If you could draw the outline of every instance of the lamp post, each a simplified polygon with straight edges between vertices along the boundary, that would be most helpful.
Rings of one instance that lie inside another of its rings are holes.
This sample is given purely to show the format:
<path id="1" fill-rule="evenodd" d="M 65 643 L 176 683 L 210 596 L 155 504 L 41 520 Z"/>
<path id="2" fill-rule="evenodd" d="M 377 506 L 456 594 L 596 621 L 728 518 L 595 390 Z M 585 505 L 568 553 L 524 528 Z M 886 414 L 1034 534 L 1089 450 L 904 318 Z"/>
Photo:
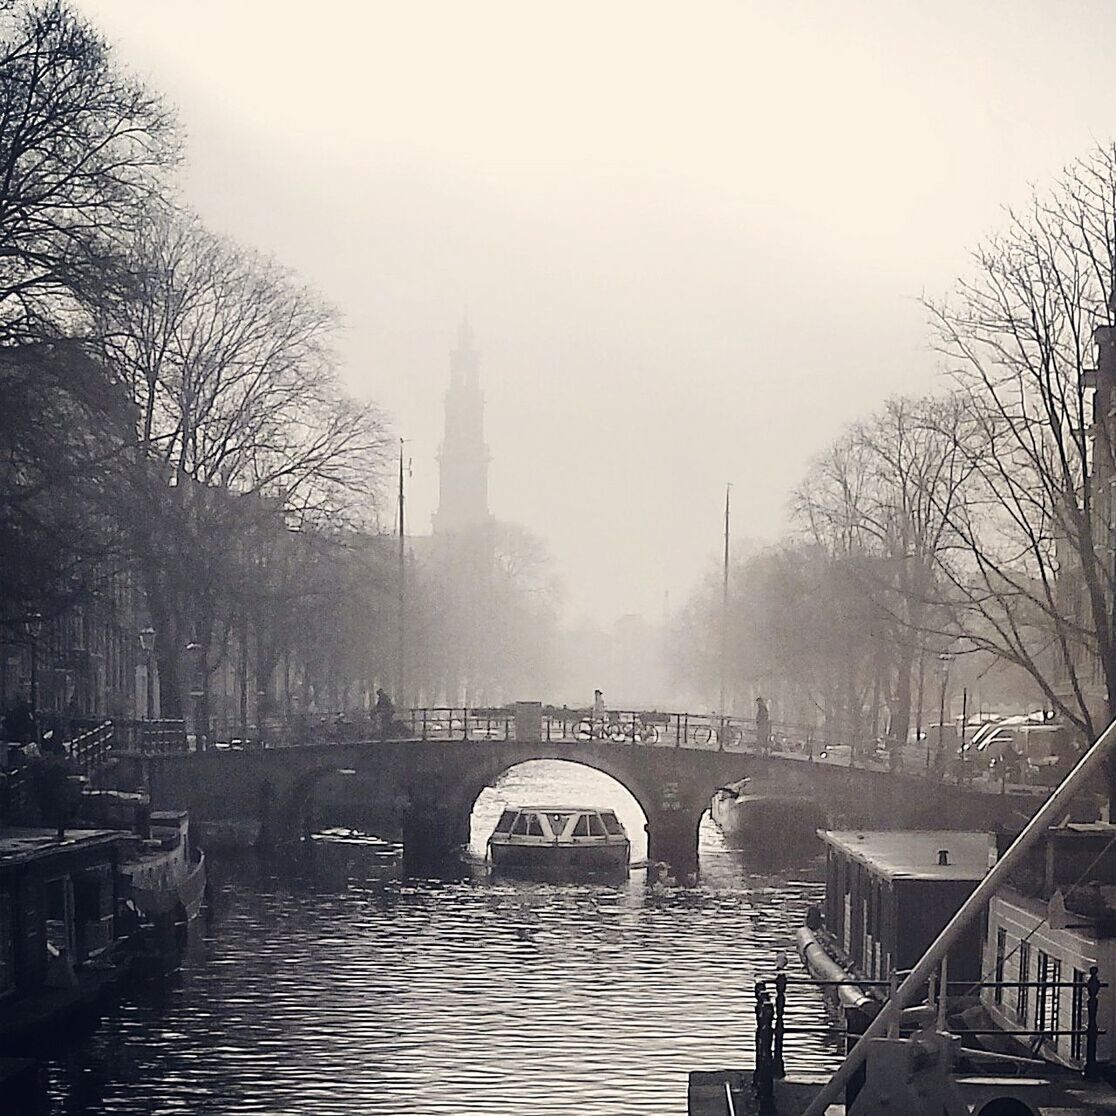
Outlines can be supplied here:
<path id="1" fill-rule="evenodd" d="M 148 626 L 139 633 L 139 640 L 146 657 L 145 670 L 145 697 L 146 719 L 150 720 L 154 719 L 154 711 L 152 677 L 152 653 L 154 649 L 156 633 L 152 627 Z"/>
<path id="2" fill-rule="evenodd" d="M 43 619 L 42 614 L 36 611 L 30 615 L 24 623 L 25 631 L 28 637 L 30 650 L 30 700 L 32 716 L 34 722 L 35 742 L 39 741 L 38 706 L 37 643 L 42 629 Z"/>
<path id="3" fill-rule="evenodd" d="M 938 731 L 937 766 L 939 775 L 944 777 L 945 769 L 944 730 L 946 694 L 949 668 L 953 658 L 952 654 L 945 652 L 938 655 L 940 675 L 940 702 Z"/>
<path id="4" fill-rule="evenodd" d="M 189 657 L 192 680 L 190 694 L 192 701 L 192 714 L 194 723 L 195 743 L 195 750 L 200 751 L 206 750 L 208 725 L 205 732 L 202 731 L 200 711 L 204 690 L 200 681 L 202 644 L 192 641 L 184 647 Z"/>

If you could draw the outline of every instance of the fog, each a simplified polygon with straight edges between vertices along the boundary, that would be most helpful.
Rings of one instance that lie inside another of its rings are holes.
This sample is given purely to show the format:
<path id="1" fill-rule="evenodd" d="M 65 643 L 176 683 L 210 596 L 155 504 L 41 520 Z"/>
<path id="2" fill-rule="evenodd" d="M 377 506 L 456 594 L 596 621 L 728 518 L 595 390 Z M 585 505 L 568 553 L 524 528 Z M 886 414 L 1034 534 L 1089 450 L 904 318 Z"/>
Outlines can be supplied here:
<path id="1" fill-rule="evenodd" d="M 736 533 L 772 539 L 785 527 L 785 498 L 810 458 L 846 423 L 894 392 L 924 389 L 936 374 L 919 295 L 947 290 L 976 240 L 1003 219 L 1001 211 L 1110 129 L 1116 114 L 1116 78 L 1109 60 L 1116 11 L 1103 3 L 767 4 L 389 3 L 81 0 L 128 65 L 176 103 L 188 140 L 182 195 L 214 227 L 275 254 L 318 286 L 344 315 L 346 379 L 386 408 L 414 460 L 410 523 L 425 530 L 437 501 L 437 464 L 450 346 L 466 308 L 481 352 L 493 513 L 545 536 L 554 554 L 570 625 L 661 613 L 665 593 L 679 601 L 718 552 L 724 482 L 733 481 Z"/>

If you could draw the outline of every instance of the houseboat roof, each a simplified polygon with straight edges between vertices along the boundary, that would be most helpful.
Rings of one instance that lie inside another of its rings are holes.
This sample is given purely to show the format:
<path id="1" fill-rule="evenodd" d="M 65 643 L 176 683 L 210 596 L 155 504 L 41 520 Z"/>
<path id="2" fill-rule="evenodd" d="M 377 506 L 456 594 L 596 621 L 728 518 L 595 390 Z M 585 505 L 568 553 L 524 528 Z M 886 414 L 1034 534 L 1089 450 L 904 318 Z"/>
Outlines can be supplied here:
<path id="1" fill-rule="evenodd" d="M 5 828 L 0 833 L 0 869 L 65 855 L 80 850 L 84 851 L 99 845 L 110 845 L 128 834 L 113 830 L 66 830 L 64 838 L 60 843 L 56 838 L 56 830 L 43 828 Z"/>
<path id="2" fill-rule="evenodd" d="M 989 867 L 990 834 L 983 832 L 949 831 L 819 831 L 819 835 L 827 845 L 865 865 L 876 874 L 891 879 L 898 878 L 952 880 L 981 880 Z M 939 864 L 939 853 L 942 849 L 948 851 L 948 864 Z"/>

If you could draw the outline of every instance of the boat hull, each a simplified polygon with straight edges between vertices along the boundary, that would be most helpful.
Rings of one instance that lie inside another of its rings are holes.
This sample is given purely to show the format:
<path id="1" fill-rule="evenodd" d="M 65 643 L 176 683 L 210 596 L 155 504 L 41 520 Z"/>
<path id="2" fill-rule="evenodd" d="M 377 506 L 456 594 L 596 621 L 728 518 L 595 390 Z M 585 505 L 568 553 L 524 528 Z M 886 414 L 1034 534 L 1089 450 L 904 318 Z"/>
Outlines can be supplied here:
<path id="1" fill-rule="evenodd" d="M 795 796 L 734 794 L 721 790 L 712 800 L 711 816 L 721 830 L 727 844 L 733 847 L 784 858 L 818 855 L 823 851 L 816 830 L 826 827 L 827 819 L 824 809 L 811 799 Z"/>
<path id="2" fill-rule="evenodd" d="M 564 844 L 522 845 L 494 841 L 489 842 L 489 854 L 492 865 L 497 869 L 524 872 L 566 873 L 573 874 L 626 872 L 629 864 L 630 846 L 628 841 L 606 845 L 582 846 Z"/>

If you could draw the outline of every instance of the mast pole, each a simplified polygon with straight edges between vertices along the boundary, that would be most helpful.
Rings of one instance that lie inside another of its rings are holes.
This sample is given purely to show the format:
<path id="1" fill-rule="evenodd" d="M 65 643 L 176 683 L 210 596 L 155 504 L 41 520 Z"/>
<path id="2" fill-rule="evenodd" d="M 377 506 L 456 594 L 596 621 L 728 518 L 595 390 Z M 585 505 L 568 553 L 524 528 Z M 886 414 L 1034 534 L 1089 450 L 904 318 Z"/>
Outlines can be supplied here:
<path id="1" fill-rule="evenodd" d="M 731 483 L 727 483 L 725 495 L 722 600 L 720 627 L 720 688 L 719 711 L 722 733 L 725 715 L 726 697 L 726 670 L 728 631 L 728 598 L 730 543 L 730 501 Z"/>
<path id="2" fill-rule="evenodd" d="M 401 709 L 405 706 L 406 660 L 406 643 L 405 622 L 406 614 L 405 523 L 404 472 L 404 439 L 400 437 L 398 486 L 398 688 L 396 699 Z"/>
<path id="3" fill-rule="evenodd" d="M 869 1041 L 886 1035 L 889 1025 L 924 985 L 953 945 L 1050 826 L 1064 819 L 1072 800 L 1089 782 L 1092 776 L 1103 771 L 1116 739 L 1116 721 L 1112 721 L 1037 812 L 944 928 L 859 1039 L 829 1081 L 804 1112 L 802 1116 L 824 1116 L 829 1105 L 836 1102 L 848 1081 L 865 1060 Z"/>

